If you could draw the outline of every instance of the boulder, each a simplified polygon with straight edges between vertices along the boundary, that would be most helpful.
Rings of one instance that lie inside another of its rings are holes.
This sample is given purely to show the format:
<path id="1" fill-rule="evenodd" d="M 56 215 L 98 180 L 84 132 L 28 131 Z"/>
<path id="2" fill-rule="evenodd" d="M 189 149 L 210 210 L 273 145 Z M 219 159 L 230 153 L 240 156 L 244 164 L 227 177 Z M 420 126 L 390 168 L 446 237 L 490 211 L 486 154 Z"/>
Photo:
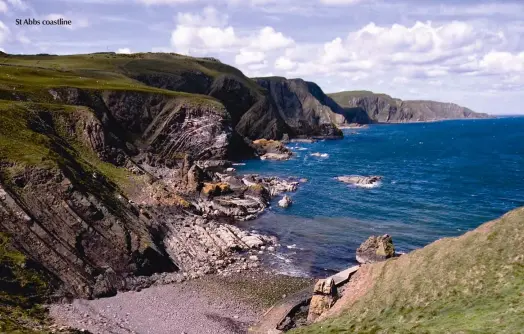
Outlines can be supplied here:
<path id="1" fill-rule="evenodd" d="M 308 315 L 307 320 L 310 323 L 314 322 L 318 317 L 328 310 L 334 305 L 338 298 L 338 292 L 334 280 L 331 278 L 326 280 L 322 279 L 318 281 L 315 285 L 312 298 L 310 303 Z"/>
<path id="2" fill-rule="evenodd" d="M 279 207 L 285 208 L 289 207 L 292 203 L 292 201 L 290 197 L 286 195 L 278 202 Z"/>
<path id="3" fill-rule="evenodd" d="M 202 189 L 204 177 L 204 174 L 201 168 L 196 165 L 194 165 L 188 170 L 187 175 L 187 183 L 186 190 L 192 192 L 196 191 L 200 191 Z"/>
<path id="4" fill-rule="evenodd" d="M 363 264 L 379 262 L 395 256 L 395 251 L 393 243 L 391 236 L 386 234 L 382 236 L 372 236 L 367 239 L 357 250 L 356 255 L 356 259 L 359 263 Z"/>
<path id="5" fill-rule="evenodd" d="M 337 180 L 345 183 L 352 184 L 358 186 L 371 186 L 375 185 L 381 181 L 383 177 L 379 176 L 367 176 L 351 175 L 349 176 L 341 176 L 337 177 Z"/>
<path id="6" fill-rule="evenodd" d="M 203 195 L 207 196 L 208 197 L 218 196 L 226 194 L 233 192 L 232 191 L 228 183 L 225 183 L 222 182 L 218 183 L 204 183 L 202 190 Z"/>
<path id="7" fill-rule="evenodd" d="M 262 160 L 272 160 L 281 161 L 288 160 L 291 156 L 293 154 L 283 153 L 266 153 L 259 158 Z"/>
<path id="8" fill-rule="evenodd" d="M 292 152 L 281 142 L 276 140 L 260 139 L 253 141 L 253 145 L 256 149 L 258 154 L 260 155 L 262 160 L 288 160 L 292 156 Z"/>

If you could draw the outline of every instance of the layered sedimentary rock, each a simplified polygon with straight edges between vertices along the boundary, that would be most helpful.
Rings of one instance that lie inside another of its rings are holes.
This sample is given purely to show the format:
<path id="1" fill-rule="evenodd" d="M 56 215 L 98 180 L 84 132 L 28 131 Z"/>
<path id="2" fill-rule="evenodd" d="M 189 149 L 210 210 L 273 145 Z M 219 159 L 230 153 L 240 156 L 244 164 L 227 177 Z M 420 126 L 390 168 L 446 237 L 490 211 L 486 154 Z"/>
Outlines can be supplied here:
<path id="1" fill-rule="evenodd" d="M 367 114 L 358 110 L 352 113 L 345 110 L 323 93 L 319 86 L 311 82 L 307 82 L 301 79 L 287 79 L 279 77 L 269 77 L 267 78 L 256 78 L 255 81 L 269 92 L 271 98 L 276 106 L 278 113 L 288 127 L 292 137 L 303 136 L 314 136 L 337 137 L 342 136 L 342 132 L 338 129 L 337 125 L 353 123 L 368 123 Z"/>
<path id="2" fill-rule="evenodd" d="M 385 94 L 376 94 L 372 92 L 364 91 L 350 91 L 330 94 L 328 95 L 342 107 L 348 110 L 359 111 L 365 111 L 369 117 L 373 122 L 384 123 L 392 123 L 413 122 L 432 121 L 450 119 L 464 119 L 487 118 L 490 116 L 483 113 L 476 113 L 469 109 L 453 103 L 448 103 L 432 101 L 415 100 L 411 101 L 404 101 L 397 99 Z"/>

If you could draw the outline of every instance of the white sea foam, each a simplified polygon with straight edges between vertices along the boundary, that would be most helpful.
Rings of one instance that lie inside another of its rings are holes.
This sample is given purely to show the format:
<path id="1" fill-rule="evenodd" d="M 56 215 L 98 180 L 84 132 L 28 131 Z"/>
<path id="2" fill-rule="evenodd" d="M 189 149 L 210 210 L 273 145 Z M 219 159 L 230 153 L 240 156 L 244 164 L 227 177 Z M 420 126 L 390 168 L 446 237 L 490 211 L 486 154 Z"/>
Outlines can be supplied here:
<path id="1" fill-rule="evenodd" d="M 234 163 L 231 165 L 236 166 L 244 166 L 247 164 L 245 163 Z"/>
<path id="2" fill-rule="evenodd" d="M 286 254 L 278 253 L 274 253 L 275 261 L 271 263 L 276 267 L 278 273 L 283 275 L 297 277 L 309 277 L 310 275 L 305 271 L 299 267 L 293 264 L 293 260 L 289 258 Z"/>
<path id="3" fill-rule="evenodd" d="M 351 184 L 350 187 L 366 188 L 368 189 L 380 187 L 382 184 L 381 180 L 372 184 Z"/>
<path id="4" fill-rule="evenodd" d="M 295 244 L 291 244 L 293 245 L 287 245 L 286 247 L 289 249 L 296 249 L 297 247 L 297 245 Z"/>
<path id="5" fill-rule="evenodd" d="M 300 147 L 296 148 L 300 151 L 308 150 L 308 148 Z"/>
<path id="6" fill-rule="evenodd" d="M 316 152 L 311 154 L 310 155 L 312 156 L 324 158 L 328 158 L 329 156 L 330 155 L 326 153 L 322 153 Z"/>

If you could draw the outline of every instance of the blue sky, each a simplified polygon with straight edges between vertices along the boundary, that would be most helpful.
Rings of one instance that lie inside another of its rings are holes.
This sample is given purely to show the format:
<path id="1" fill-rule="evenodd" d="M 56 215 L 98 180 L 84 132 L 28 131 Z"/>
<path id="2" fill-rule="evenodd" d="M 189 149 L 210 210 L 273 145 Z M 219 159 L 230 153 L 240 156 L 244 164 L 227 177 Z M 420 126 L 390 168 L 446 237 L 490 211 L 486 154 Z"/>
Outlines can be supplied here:
<path id="1" fill-rule="evenodd" d="M 481 112 L 496 114 L 524 113 L 521 103 L 524 99 L 524 1 L 336 0 L 0 0 L 0 48 L 9 53 L 42 53 L 65 54 L 103 51 L 128 52 L 176 52 L 198 56 L 212 56 L 239 68 L 248 76 L 278 75 L 291 78 L 300 77 L 317 83 L 327 92 L 363 89 L 386 93 L 403 99 L 430 99 L 457 103 Z M 71 27 L 29 26 L 15 26 L 15 19 L 35 18 L 40 20 L 59 17 L 74 21 Z"/>

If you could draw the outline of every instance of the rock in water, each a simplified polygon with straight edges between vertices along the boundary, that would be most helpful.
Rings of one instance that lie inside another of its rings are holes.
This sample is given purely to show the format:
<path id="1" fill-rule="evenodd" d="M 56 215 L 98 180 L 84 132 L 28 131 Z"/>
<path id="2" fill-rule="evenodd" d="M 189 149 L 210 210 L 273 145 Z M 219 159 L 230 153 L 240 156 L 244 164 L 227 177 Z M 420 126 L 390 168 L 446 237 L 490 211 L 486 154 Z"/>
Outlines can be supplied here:
<path id="1" fill-rule="evenodd" d="M 308 322 L 313 322 L 322 314 L 331 308 L 335 303 L 338 298 L 338 294 L 336 286 L 334 281 L 332 278 L 328 280 L 320 279 L 315 285 L 312 299 L 309 307 L 309 311 L 307 319 Z"/>
<path id="2" fill-rule="evenodd" d="M 292 203 L 292 201 L 290 197 L 286 195 L 278 202 L 279 207 L 285 208 L 289 207 Z"/>
<path id="3" fill-rule="evenodd" d="M 379 262 L 395 256 L 395 251 L 393 243 L 391 236 L 386 234 L 382 236 L 372 236 L 367 239 L 357 250 L 356 255 L 356 259 L 359 263 L 363 264 Z"/>
<path id="4" fill-rule="evenodd" d="M 338 180 L 345 183 L 352 184 L 356 186 L 368 187 L 372 187 L 376 185 L 382 180 L 382 176 L 367 176 L 352 175 L 348 176 L 341 176 L 337 177 L 337 181 Z"/>

